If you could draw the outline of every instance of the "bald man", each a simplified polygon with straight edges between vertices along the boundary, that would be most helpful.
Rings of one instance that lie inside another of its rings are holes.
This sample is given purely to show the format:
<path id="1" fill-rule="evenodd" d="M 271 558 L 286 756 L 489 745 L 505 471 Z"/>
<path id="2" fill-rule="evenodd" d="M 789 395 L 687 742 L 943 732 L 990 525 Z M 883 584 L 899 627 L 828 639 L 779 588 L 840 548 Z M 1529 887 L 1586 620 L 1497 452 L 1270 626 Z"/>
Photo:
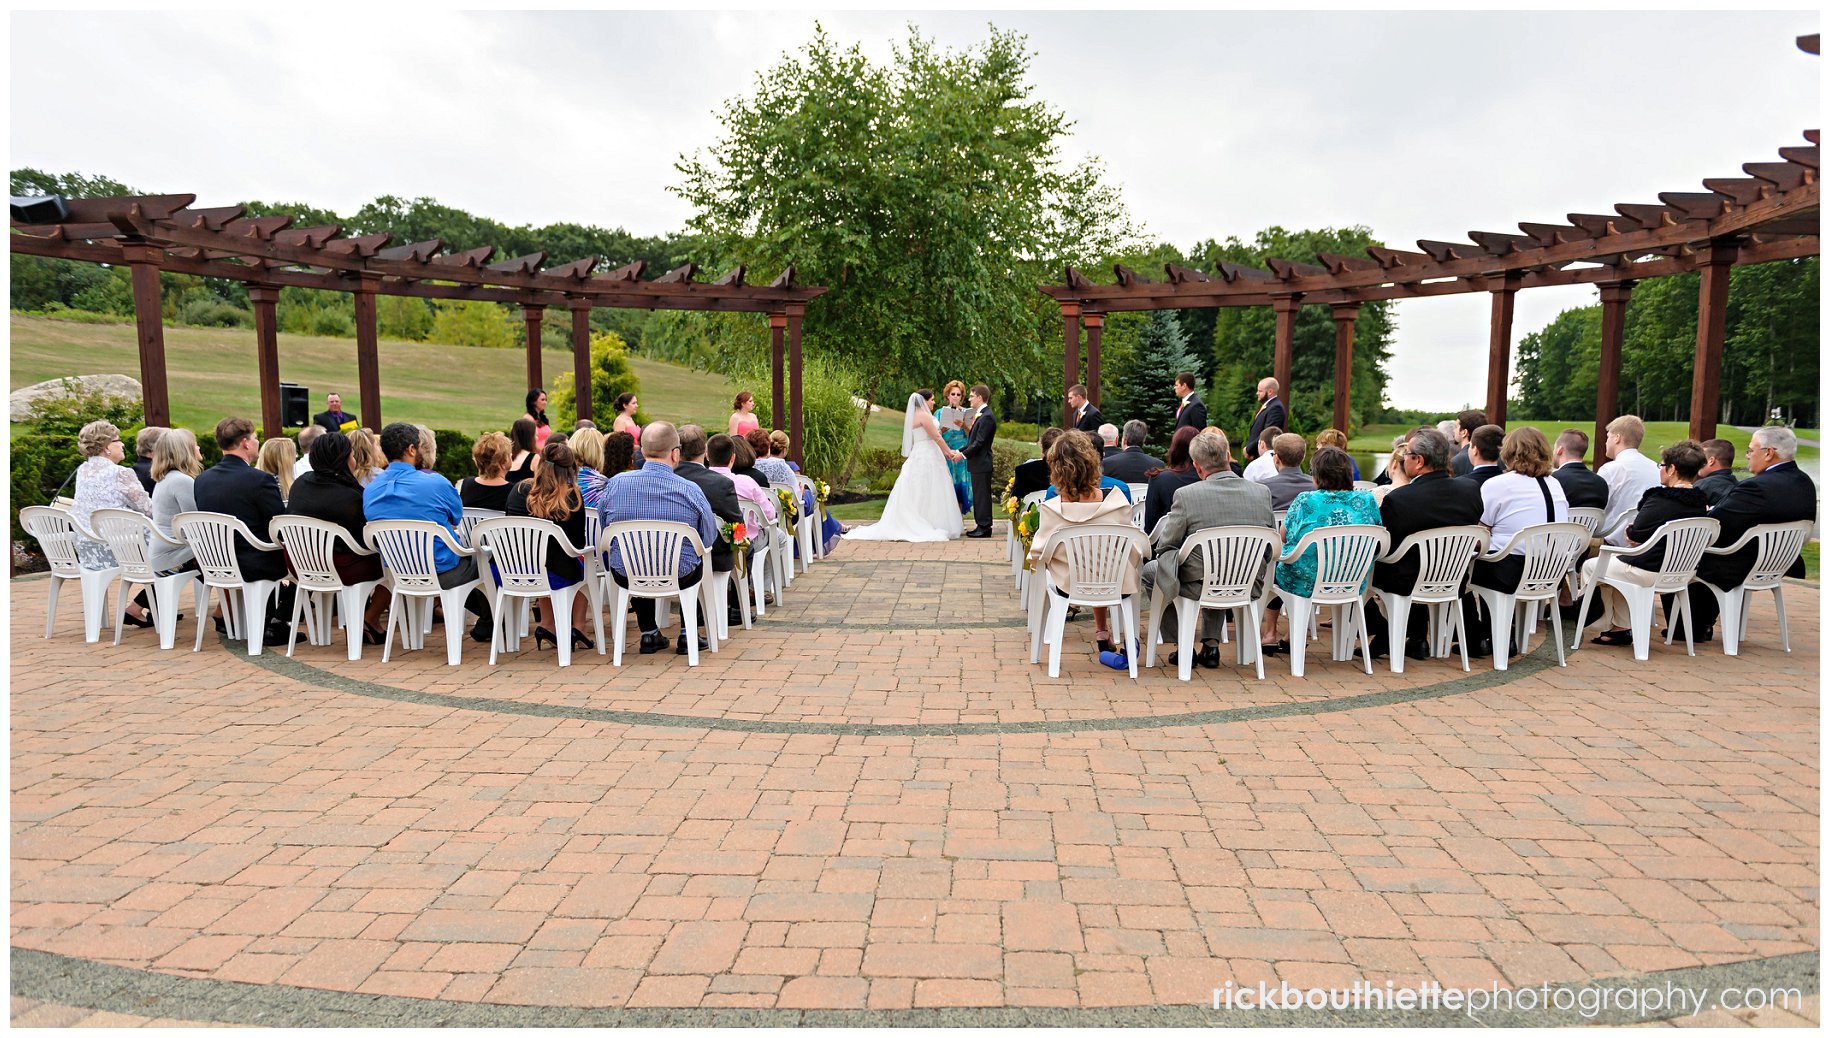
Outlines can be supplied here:
<path id="1" fill-rule="evenodd" d="M 1258 457 L 1261 434 L 1267 427 L 1288 428 L 1287 409 L 1279 395 L 1280 385 L 1276 378 L 1266 377 L 1259 382 L 1256 392 L 1258 408 L 1245 441 L 1248 459 Z"/>

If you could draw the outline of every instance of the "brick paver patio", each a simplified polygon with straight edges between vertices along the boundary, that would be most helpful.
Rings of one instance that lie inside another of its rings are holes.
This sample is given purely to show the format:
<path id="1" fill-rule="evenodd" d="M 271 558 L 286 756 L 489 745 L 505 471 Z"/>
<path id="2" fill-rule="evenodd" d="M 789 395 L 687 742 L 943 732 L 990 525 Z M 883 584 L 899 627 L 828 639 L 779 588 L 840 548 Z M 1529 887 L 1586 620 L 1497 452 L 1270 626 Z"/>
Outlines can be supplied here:
<path id="1" fill-rule="evenodd" d="M 1819 869 L 1817 587 L 1788 587 L 1794 653 L 1782 653 L 1764 601 L 1742 657 L 1659 646 L 1645 665 L 1624 651 L 1584 647 L 1564 669 L 1540 651 L 1504 674 L 1437 661 L 1371 677 L 1312 650 L 1309 677 L 1295 682 L 1275 657 L 1262 684 L 1231 664 L 1181 684 L 1165 666 L 1133 682 L 1074 651 L 1056 680 L 1032 665 L 1000 541 L 938 545 L 850 544 L 794 584 L 785 604 L 693 670 L 678 656 L 581 657 L 561 672 L 549 649 L 486 665 L 487 650 L 467 641 L 461 669 L 435 651 L 350 663 L 339 646 L 255 659 L 215 641 L 160 654 L 151 631 L 130 630 L 122 647 L 83 645 L 73 588 L 53 639 L 42 640 L 46 581 L 12 582 L 12 926 L 14 1023 L 94 1024 L 154 1019 L 301 1022 L 314 1006 L 345 1022 L 590 1022 L 559 1010 L 1062 1009 L 1054 1023 L 1143 1022 L 1142 1006 L 1198 1013 L 1219 985 L 1574 985 L 1601 978 L 1809 972 L 1805 1018 L 1815 1020 Z M 1778 1010 L 1694 1020 L 1800 1023 Z M 712 1022 L 683 1012 L 653 1022 Z"/>

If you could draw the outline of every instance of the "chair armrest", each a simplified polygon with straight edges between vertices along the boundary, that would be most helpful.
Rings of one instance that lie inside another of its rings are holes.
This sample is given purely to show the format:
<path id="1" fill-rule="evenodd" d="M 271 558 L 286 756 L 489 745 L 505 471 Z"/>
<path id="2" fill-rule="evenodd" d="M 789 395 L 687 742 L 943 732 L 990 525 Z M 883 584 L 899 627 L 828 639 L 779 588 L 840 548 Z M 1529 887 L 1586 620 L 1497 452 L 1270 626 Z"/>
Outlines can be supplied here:
<path id="1" fill-rule="evenodd" d="M 1756 528 L 1751 528 L 1732 544 L 1727 546 L 1705 548 L 1705 554 L 1722 555 L 1733 554 L 1748 546 L 1751 541 L 1756 537 Z"/>

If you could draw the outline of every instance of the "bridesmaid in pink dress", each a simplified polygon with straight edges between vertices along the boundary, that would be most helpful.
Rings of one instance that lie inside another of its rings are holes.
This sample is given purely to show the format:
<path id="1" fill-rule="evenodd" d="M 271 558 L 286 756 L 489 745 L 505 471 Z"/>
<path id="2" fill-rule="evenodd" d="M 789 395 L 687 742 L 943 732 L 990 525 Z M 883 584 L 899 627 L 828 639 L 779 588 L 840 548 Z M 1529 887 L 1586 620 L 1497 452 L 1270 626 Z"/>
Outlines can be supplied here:
<path id="1" fill-rule="evenodd" d="M 527 410 L 523 417 L 534 422 L 536 427 L 534 449 L 536 454 L 543 449 L 550 432 L 550 425 L 546 412 L 548 396 L 544 389 L 537 387 L 528 389 L 526 400 Z"/>
<path id="2" fill-rule="evenodd" d="M 754 412 L 754 397 L 749 391 L 738 393 L 734 401 L 734 412 L 730 417 L 727 429 L 728 434 L 734 437 L 740 437 L 759 427 L 760 423 Z"/>
<path id="3" fill-rule="evenodd" d="M 636 394 L 626 392 L 617 397 L 614 404 L 616 416 L 613 422 L 612 432 L 626 432 L 639 443 L 641 427 L 633 417 L 640 405 Z"/>

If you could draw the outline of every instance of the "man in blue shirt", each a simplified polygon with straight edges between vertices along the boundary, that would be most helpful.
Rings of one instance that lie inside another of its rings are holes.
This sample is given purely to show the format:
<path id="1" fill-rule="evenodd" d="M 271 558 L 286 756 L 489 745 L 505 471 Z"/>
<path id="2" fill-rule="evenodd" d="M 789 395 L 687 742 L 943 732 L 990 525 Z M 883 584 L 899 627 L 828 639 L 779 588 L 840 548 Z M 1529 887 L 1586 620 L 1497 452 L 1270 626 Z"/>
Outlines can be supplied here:
<path id="1" fill-rule="evenodd" d="M 656 421 L 642 428 L 640 440 L 643 467 L 613 476 L 598 496 L 603 524 L 626 521 L 661 521 L 681 523 L 694 528 L 705 545 L 711 546 L 719 536 L 720 527 L 702 488 L 674 471 L 681 458 L 679 434 L 671 423 Z M 647 654 L 663 650 L 668 641 L 658 628 L 654 598 L 636 598 L 633 604 L 641 634 L 640 653 Z M 697 585 L 703 576 L 700 556 L 685 542 L 680 553 L 680 583 L 683 588 Z M 611 547 L 610 574 L 619 586 L 629 587 L 618 546 Z M 684 628 L 677 639 L 676 654 L 688 653 Z M 706 647 L 702 637 L 700 647 Z"/>
<path id="2" fill-rule="evenodd" d="M 452 483 L 435 473 L 419 469 L 420 431 L 416 424 L 392 423 L 383 429 L 378 440 L 389 465 L 363 490 L 364 517 L 368 520 L 416 520 L 437 522 L 455 535 L 464 508 Z M 441 541 L 434 542 L 434 558 L 441 587 L 450 588 L 478 579 L 479 571 L 475 556 L 458 556 Z M 478 642 L 491 640 L 491 611 L 487 597 L 480 588 L 472 588 L 465 607 L 479 618 L 470 635 Z"/>

